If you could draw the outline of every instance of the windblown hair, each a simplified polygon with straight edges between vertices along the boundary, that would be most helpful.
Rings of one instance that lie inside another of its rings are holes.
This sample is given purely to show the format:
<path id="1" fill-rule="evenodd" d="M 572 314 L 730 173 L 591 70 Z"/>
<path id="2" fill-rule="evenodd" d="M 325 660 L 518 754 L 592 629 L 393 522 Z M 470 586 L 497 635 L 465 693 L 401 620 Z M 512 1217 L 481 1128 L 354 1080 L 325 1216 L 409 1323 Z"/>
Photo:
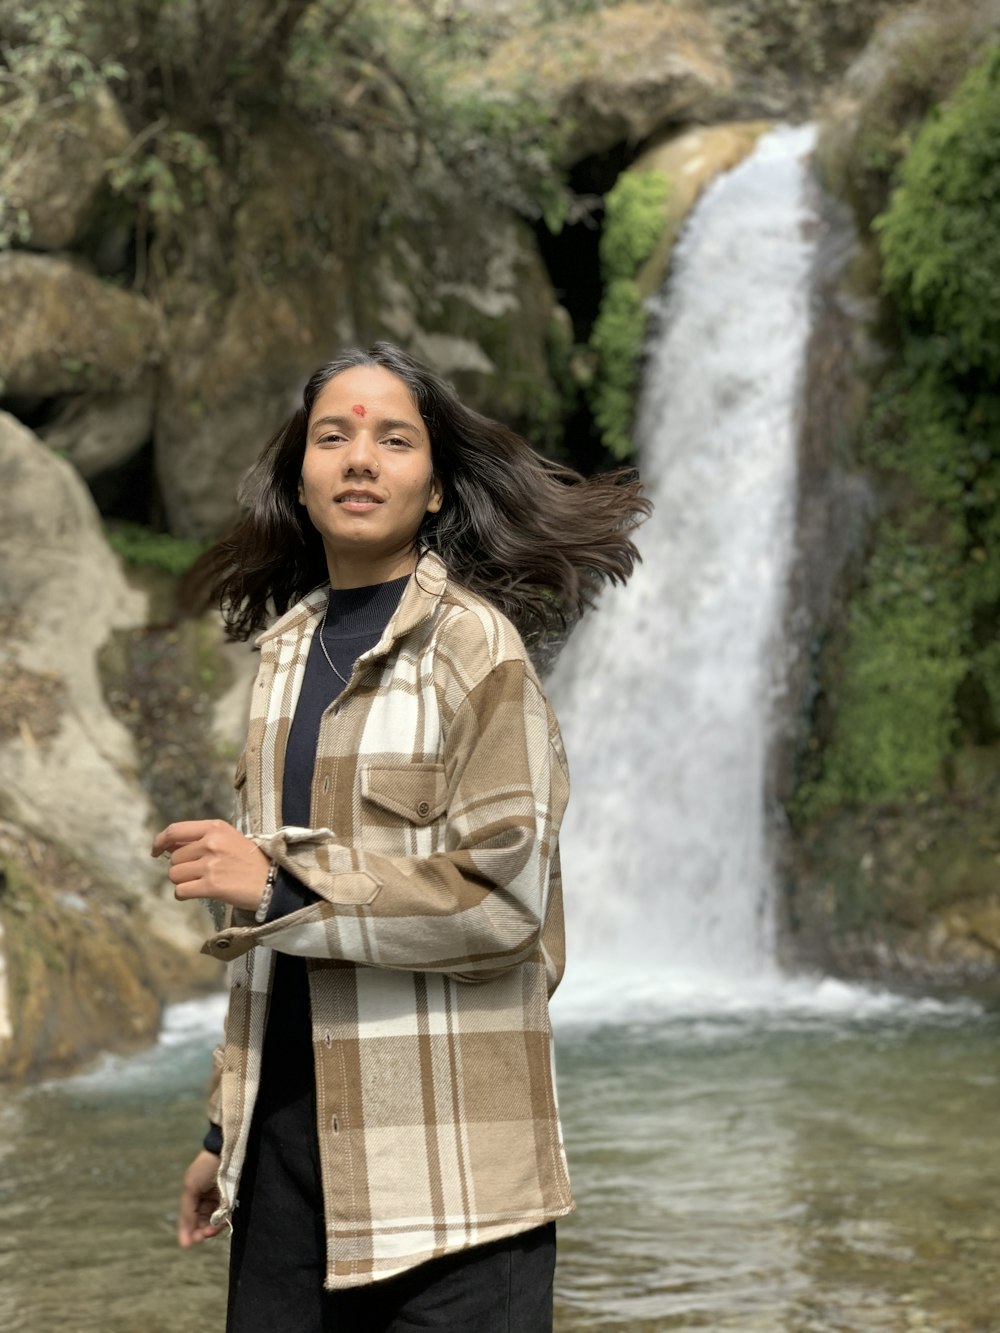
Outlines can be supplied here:
<path id="1" fill-rule="evenodd" d="M 453 579 L 490 601 L 527 634 L 563 625 L 592 602 L 603 581 L 625 582 L 639 556 L 630 534 L 651 509 L 634 470 L 624 469 L 588 478 L 543 457 L 512 430 L 462 405 L 451 386 L 395 345 L 378 341 L 368 351 L 349 350 L 315 372 L 304 388 L 302 404 L 269 443 L 249 474 L 241 496 L 249 511 L 236 528 L 206 553 L 196 568 L 197 581 L 221 607 L 230 637 L 246 639 L 328 577 L 322 540 L 297 498 L 310 414 L 318 395 L 335 376 L 355 367 L 383 367 L 405 383 L 429 432 L 433 465 L 444 489 L 441 511 L 427 515 L 416 537 L 418 552 L 436 551 Z"/>

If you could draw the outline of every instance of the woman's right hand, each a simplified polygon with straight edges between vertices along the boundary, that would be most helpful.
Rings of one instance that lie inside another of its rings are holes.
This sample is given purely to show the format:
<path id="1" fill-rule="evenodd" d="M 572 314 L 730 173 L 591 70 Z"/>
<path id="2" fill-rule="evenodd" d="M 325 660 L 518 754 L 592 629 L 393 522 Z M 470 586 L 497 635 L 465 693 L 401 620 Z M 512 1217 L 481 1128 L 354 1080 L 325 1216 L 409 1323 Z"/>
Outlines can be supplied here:
<path id="1" fill-rule="evenodd" d="M 179 1207 L 177 1236 L 180 1248 L 188 1248 L 217 1235 L 225 1228 L 225 1224 L 212 1225 L 210 1219 L 221 1202 L 216 1180 L 219 1164 L 219 1156 L 203 1149 L 191 1164 L 184 1175 Z"/>

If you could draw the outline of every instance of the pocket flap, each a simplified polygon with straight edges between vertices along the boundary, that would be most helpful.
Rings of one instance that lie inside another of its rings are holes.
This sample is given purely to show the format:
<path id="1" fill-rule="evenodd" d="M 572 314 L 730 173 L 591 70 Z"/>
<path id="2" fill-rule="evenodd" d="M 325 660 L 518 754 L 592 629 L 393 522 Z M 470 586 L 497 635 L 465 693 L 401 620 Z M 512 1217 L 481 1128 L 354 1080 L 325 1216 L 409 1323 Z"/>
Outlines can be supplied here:
<path id="1" fill-rule="evenodd" d="M 440 816 L 447 804 L 447 789 L 443 765 L 431 763 L 412 763 L 404 765 L 364 765 L 361 776 L 361 789 L 363 797 L 375 804 L 418 825 L 426 825 Z"/>

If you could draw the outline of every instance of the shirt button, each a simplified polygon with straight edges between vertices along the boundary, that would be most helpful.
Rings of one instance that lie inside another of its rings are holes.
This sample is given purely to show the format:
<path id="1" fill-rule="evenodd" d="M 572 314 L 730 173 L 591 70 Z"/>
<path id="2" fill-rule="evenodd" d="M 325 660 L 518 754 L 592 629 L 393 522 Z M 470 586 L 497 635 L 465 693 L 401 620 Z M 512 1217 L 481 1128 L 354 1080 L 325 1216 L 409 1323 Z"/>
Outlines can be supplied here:
<path id="1" fill-rule="evenodd" d="M 425 817 L 429 814 L 430 806 L 427 801 L 420 801 L 416 807 L 418 815 Z"/>

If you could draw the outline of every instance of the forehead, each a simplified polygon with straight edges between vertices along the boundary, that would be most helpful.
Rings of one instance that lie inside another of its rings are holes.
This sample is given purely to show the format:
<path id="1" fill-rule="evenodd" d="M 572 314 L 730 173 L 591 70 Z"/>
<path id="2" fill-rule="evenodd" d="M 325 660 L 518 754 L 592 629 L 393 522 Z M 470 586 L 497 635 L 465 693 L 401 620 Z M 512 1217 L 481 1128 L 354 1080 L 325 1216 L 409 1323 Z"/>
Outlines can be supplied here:
<path id="1" fill-rule="evenodd" d="M 422 425 L 422 419 L 409 389 L 400 378 L 383 367 L 357 366 L 341 372 L 326 385 L 316 398 L 310 416 L 361 414 L 353 410 L 362 406 L 366 417 L 387 417 L 410 420 L 416 425 Z"/>

